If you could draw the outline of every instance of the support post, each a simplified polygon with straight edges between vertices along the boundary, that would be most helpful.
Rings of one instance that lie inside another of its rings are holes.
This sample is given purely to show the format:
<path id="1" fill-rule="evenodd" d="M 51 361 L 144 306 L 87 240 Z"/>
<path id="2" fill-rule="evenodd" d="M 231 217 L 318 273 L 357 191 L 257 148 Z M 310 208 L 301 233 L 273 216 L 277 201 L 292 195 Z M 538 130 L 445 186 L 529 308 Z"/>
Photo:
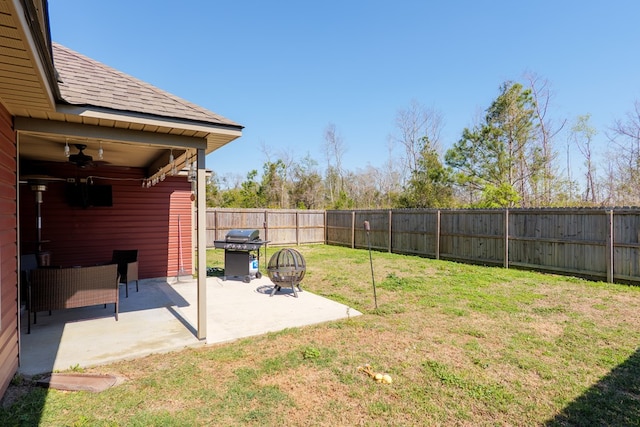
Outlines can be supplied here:
<path id="1" fill-rule="evenodd" d="M 197 179 L 196 183 L 197 187 L 197 253 L 197 337 L 200 340 L 205 340 L 207 335 L 207 296 L 206 289 L 207 274 L 206 257 L 207 253 L 206 242 L 206 165 L 205 158 L 206 154 L 204 149 L 197 149 Z"/>

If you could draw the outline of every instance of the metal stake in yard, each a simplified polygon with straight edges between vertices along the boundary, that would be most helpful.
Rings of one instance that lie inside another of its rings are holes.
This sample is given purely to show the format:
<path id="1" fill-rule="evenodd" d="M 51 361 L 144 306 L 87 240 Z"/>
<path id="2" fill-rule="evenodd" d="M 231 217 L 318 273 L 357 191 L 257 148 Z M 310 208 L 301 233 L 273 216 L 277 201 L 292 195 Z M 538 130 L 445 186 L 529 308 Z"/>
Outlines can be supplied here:
<path id="1" fill-rule="evenodd" d="M 371 249 L 370 234 L 370 226 L 369 221 L 364 221 L 364 228 L 366 232 L 367 237 L 367 241 L 369 254 L 371 270 L 372 280 L 373 285 L 374 297 L 375 308 L 378 309 L 377 300 L 375 281 L 374 274 L 372 259 Z"/>

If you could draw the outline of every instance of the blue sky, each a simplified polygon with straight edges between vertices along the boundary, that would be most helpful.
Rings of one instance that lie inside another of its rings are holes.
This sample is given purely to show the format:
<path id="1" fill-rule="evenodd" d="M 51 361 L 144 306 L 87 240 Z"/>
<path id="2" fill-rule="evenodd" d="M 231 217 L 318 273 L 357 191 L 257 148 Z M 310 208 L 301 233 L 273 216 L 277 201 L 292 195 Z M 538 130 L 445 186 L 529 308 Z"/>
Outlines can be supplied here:
<path id="1" fill-rule="evenodd" d="M 541 0 L 537 1 L 479 0 L 424 1 L 404 0 L 243 1 L 81 0 L 49 0 L 52 40 L 238 122 L 245 127 L 242 138 L 207 156 L 207 166 L 221 175 L 240 172 L 243 176 L 251 169 L 261 170 L 266 158 L 262 147 L 269 148 L 273 160 L 283 153 L 300 159 L 308 154 L 323 168 L 324 129 L 332 122 L 346 145 L 343 163 L 350 171 L 383 165 L 389 156 L 388 136 L 396 133 L 395 115 L 414 101 L 440 112 L 444 119 L 443 144 L 445 149 L 458 140 L 464 128 L 472 126 L 476 117 L 496 98 L 501 83 L 510 80 L 523 82 L 524 73 L 533 73 L 547 80 L 554 94 L 549 114 L 557 123 L 566 118 L 570 124 L 578 115 L 591 114 L 591 124 L 599 131 L 595 138 L 597 154 L 603 154 L 608 142 L 605 133 L 615 119 L 623 119 L 640 97 L 640 3 L 636 0 Z M 556 147 L 563 154 L 568 139 L 566 133 L 557 136 Z"/>

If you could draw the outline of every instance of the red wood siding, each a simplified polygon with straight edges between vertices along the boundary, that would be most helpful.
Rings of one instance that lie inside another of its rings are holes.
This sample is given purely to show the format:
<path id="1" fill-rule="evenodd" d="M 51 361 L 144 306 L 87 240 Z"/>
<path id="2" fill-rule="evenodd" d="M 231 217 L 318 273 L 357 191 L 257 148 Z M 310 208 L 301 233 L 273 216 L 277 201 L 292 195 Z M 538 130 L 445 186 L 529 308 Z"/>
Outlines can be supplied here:
<path id="1" fill-rule="evenodd" d="M 112 185 L 113 207 L 71 207 L 67 201 L 66 182 L 51 182 L 43 195 L 42 214 L 42 228 L 43 250 L 51 252 L 51 264 L 60 266 L 91 265 L 108 261 L 114 249 L 138 249 L 139 270 L 140 278 L 171 277 L 177 275 L 179 267 L 178 215 L 182 231 L 182 250 L 184 269 L 187 274 L 192 274 L 191 238 L 191 184 L 183 177 L 170 177 L 150 188 L 142 188 L 143 171 L 138 169 L 99 167 L 80 170 L 71 164 L 43 164 L 39 173 L 62 178 L 84 179 L 91 176 L 95 185 Z M 20 216 L 22 249 L 23 254 L 35 251 L 36 222 L 35 193 L 26 185 L 21 185 L 21 212 Z"/>
<path id="2" fill-rule="evenodd" d="M 0 398 L 3 396 L 18 367 L 18 316 L 17 263 L 16 182 L 16 140 L 13 128 L 11 115 L 0 104 L 0 281 Z"/>

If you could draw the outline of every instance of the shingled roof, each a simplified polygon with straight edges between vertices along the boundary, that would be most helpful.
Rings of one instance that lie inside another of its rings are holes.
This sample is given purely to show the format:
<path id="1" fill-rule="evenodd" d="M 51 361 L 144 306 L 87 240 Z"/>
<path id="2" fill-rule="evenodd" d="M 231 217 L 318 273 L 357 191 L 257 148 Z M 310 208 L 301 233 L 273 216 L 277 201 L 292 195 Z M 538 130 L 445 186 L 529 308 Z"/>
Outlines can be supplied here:
<path id="1" fill-rule="evenodd" d="M 140 113 L 163 117 L 193 121 L 210 124 L 242 128 L 242 126 L 226 118 L 197 105 L 187 101 L 124 73 L 78 53 L 57 43 L 52 43 L 53 51 L 54 65 L 59 75 L 59 88 L 63 101 L 72 105 L 100 107 L 125 112 Z"/>

